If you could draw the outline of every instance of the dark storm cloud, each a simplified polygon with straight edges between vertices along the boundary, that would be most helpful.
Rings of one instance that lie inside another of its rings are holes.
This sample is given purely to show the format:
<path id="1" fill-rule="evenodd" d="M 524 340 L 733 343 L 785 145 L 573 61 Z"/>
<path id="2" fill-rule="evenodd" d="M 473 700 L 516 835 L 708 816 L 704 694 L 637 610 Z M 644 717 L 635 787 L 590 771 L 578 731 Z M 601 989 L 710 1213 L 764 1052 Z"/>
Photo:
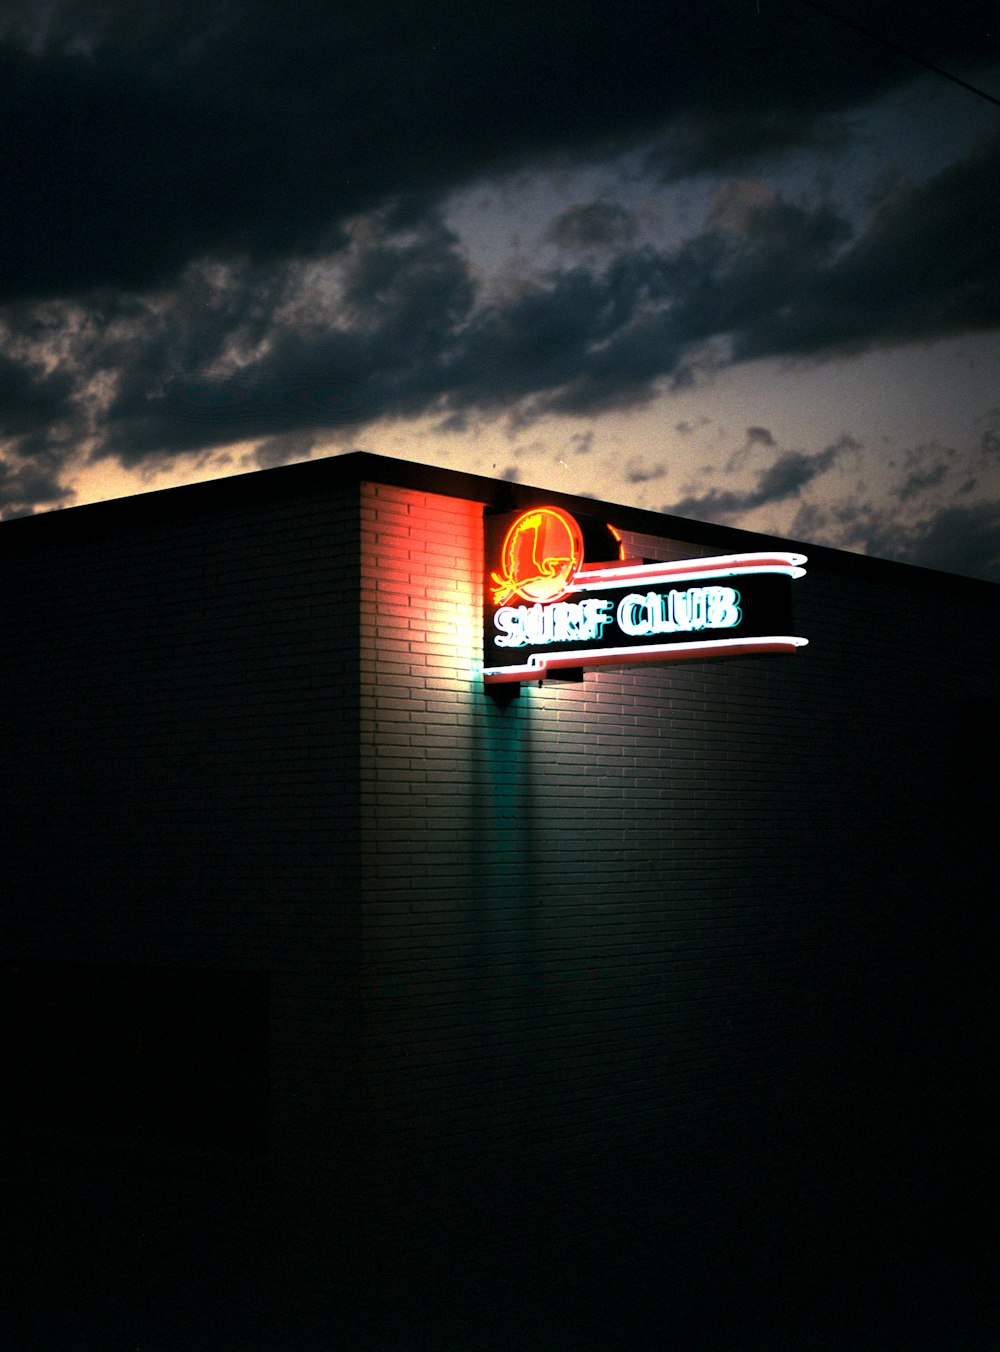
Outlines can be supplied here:
<path id="1" fill-rule="evenodd" d="M 98 453 L 115 455 L 125 464 L 257 436 L 274 437 L 312 428 L 343 429 L 381 418 L 437 414 L 455 427 L 467 416 L 506 411 L 526 426 L 546 410 L 599 410 L 634 405 L 653 396 L 656 380 L 674 364 L 665 340 L 670 324 L 655 308 L 667 296 L 673 267 L 651 250 L 629 251 L 600 273 L 579 267 L 551 274 L 494 303 L 478 304 L 476 286 L 456 239 L 435 217 L 398 233 L 389 217 L 366 219 L 338 260 L 329 305 L 317 305 L 300 277 L 298 296 L 289 278 L 258 291 L 238 269 L 228 269 L 214 304 L 202 273 L 193 273 L 178 292 L 150 303 L 146 320 L 119 342 L 110 363 L 117 372 L 116 393 L 105 413 L 106 433 Z M 227 343 L 245 353 L 238 360 L 226 358 Z"/>
<path id="2" fill-rule="evenodd" d="M 992 459 L 1000 459 L 1000 409 L 994 409 L 988 411 L 987 418 L 991 420 L 991 425 L 987 426 L 981 434 L 980 447 L 983 454 Z"/>
<path id="3" fill-rule="evenodd" d="M 681 354 L 673 334 L 673 326 L 662 307 L 669 294 L 671 265 L 649 249 L 622 254 L 604 272 L 575 268 L 542 277 L 515 296 L 484 307 L 474 317 L 460 339 L 450 370 L 455 379 L 449 398 L 462 405 L 471 402 L 483 409 L 504 406 L 513 400 L 528 399 L 530 417 L 551 413 L 593 414 L 638 405 L 653 396 L 657 379 L 675 369 Z"/>
<path id="4" fill-rule="evenodd" d="M 39 425 L 55 421 L 72 413 L 70 399 L 74 381 L 65 373 L 44 374 L 0 353 L 0 438 L 8 439 L 33 432 Z"/>
<path id="5" fill-rule="evenodd" d="M 548 239 L 566 249 L 581 249 L 604 248 L 617 244 L 629 244 L 635 236 L 636 224 L 633 215 L 618 204 L 595 202 L 571 206 L 553 221 L 547 233 Z"/>
<path id="6" fill-rule="evenodd" d="M 783 500 L 798 493 L 800 489 L 831 468 L 845 450 L 858 448 L 858 443 L 846 436 L 817 454 L 811 455 L 798 451 L 786 452 L 761 474 L 756 492 L 760 505 Z"/>
<path id="7" fill-rule="evenodd" d="M 898 467 L 899 481 L 878 501 L 859 494 L 857 488 L 840 497 L 826 493 L 822 500 L 801 500 L 790 528 L 791 537 L 1000 583 L 1000 501 L 971 497 L 979 485 L 976 476 L 968 477 L 969 464 L 952 447 L 929 442 L 907 451 Z"/>
<path id="8" fill-rule="evenodd" d="M 967 504 L 951 503 L 936 506 L 913 522 L 870 504 L 850 504 L 821 513 L 811 522 L 797 519 L 793 526 L 794 532 L 807 525 L 802 534 L 835 545 L 902 562 L 1000 583 L 1000 500 Z"/>
<path id="9" fill-rule="evenodd" d="M 726 217 L 686 242 L 670 261 L 671 302 L 670 327 L 679 342 L 689 343 L 722 334 L 735 334 L 737 356 L 742 356 L 746 335 L 785 309 L 812 281 L 814 276 L 830 267 L 851 236 L 847 220 L 826 204 L 811 209 L 777 200 L 746 208 L 735 227 Z"/>
<path id="10" fill-rule="evenodd" d="M 1000 502 L 993 501 L 966 506 L 955 505 L 940 508 L 932 517 L 913 532 L 894 556 L 905 561 L 941 570 L 1000 581 Z"/>
<path id="11" fill-rule="evenodd" d="M 220 375 L 175 374 L 155 385 L 145 383 L 140 369 L 129 370 L 107 414 L 107 433 L 94 456 L 114 455 L 126 468 L 158 458 L 260 437 L 272 440 L 315 426 L 341 427 L 410 411 L 396 390 L 400 374 L 398 362 L 390 372 L 385 365 L 386 352 L 381 352 L 382 366 L 374 367 L 375 346 L 362 336 L 328 333 L 320 337 L 285 331 L 277 335 L 265 354 L 244 368 Z"/>
<path id="12" fill-rule="evenodd" d="M 664 506 L 661 510 L 675 515 L 724 522 L 763 506 L 779 503 L 796 497 L 802 488 L 833 467 L 846 451 L 859 449 L 859 444 L 852 437 L 844 436 L 820 452 L 810 455 L 800 451 L 787 451 L 759 473 L 754 487 L 744 491 L 712 488 L 702 495 L 693 494 Z"/>
<path id="13" fill-rule="evenodd" d="M 817 266 L 825 265 L 850 233 L 846 222 L 826 206 L 810 210 L 774 200 L 749 211 L 747 229 L 714 224 L 669 255 L 645 246 L 622 250 L 603 268 L 578 266 L 547 275 L 511 299 L 479 313 L 461 341 L 461 354 L 451 368 L 456 380 L 450 397 L 460 401 L 471 399 L 487 408 L 491 402 L 530 397 L 533 417 L 548 413 L 589 415 L 638 406 L 654 397 L 663 379 L 683 388 L 702 345 L 757 321 L 807 281 Z"/>
<path id="14" fill-rule="evenodd" d="M 146 7 L 100 1 L 39 5 L 8 4 L 0 21 L 0 97 L 6 210 L 0 222 L 0 297 L 78 294 L 93 287 L 142 289 L 161 285 L 199 256 L 273 259 L 315 253 L 336 242 L 339 221 L 390 199 L 437 193 L 496 169 L 555 156 L 578 157 L 662 133 L 670 173 L 743 165 L 770 151 L 817 144 L 839 116 L 910 78 L 912 68 L 790 0 L 756 6 L 743 0 L 682 7 L 659 4 L 612 5 L 603 0 L 516 1 L 475 10 L 435 1 L 376 0 L 352 7 L 313 0 L 289 7 L 253 0 L 199 8 L 175 2 Z M 937 59 L 974 59 L 994 50 L 980 25 L 962 21 L 953 8 L 934 39 Z M 935 6 L 908 6 L 910 23 L 935 24 Z"/>
<path id="15" fill-rule="evenodd" d="M 482 416 L 504 415 L 519 429 L 546 414 L 594 415 L 646 404 L 666 383 L 680 388 L 714 344 L 730 342 L 737 359 L 752 355 L 766 332 L 793 328 L 835 277 L 872 268 L 863 258 L 889 229 L 896 243 L 905 229 L 892 202 L 881 205 L 867 229 L 852 242 L 847 222 L 828 206 L 805 207 L 770 197 L 726 190 L 701 232 L 670 252 L 633 244 L 602 259 L 528 275 L 516 289 L 485 297 L 458 239 L 426 202 L 405 214 L 391 208 L 354 220 L 318 274 L 301 264 L 204 263 L 188 267 L 178 287 L 96 310 L 61 379 L 74 372 L 80 387 L 108 375 L 114 390 L 100 412 L 94 455 L 115 455 L 125 466 L 238 441 L 347 430 L 384 418 L 436 416 L 444 427 L 457 429 Z M 923 281 L 897 273 L 871 298 L 866 288 L 854 288 L 855 346 L 878 346 L 890 328 L 913 339 L 933 336 L 944 321 Z M 1000 311 L 1000 295 L 956 261 L 965 289 L 965 313 Z M 950 215 L 941 186 L 931 183 L 922 194 L 938 204 L 937 233 L 945 236 Z M 768 428 L 750 428 L 746 450 L 767 444 Z M 956 206 L 956 241 L 965 239 L 964 198 Z M 789 352 L 803 355 L 801 331 Z M 802 467 L 788 462 L 781 469 L 791 476 Z"/>
<path id="16" fill-rule="evenodd" d="M 913 471 L 896 491 L 896 496 L 903 502 L 911 501 L 929 490 L 940 486 L 947 476 L 949 467 L 946 463 L 941 462 L 927 469 Z"/>
<path id="17" fill-rule="evenodd" d="M 0 457 L 0 520 L 12 516 L 27 516 L 37 507 L 61 507 L 74 498 L 73 490 L 61 480 L 61 461 L 40 449 L 36 456 L 20 457 L 16 456 Z"/>
<path id="18" fill-rule="evenodd" d="M 664 381 L 681 389 L 708 345 L 728 341 L 734 362 L 769 356 L 814 357 L 927 340 L 1000 325 L 1000 257 L 996 223 L 1000 218 L 1000 140 L 987 145 L 922 185 L 898 187 L 880 202 L 859 234 L 828 204 L 811 207 L 750 194 L 739 201 L 726 189 L 703 230 L 668 255 L 648 248 L 623 249 L 602 269 L 576 267 L 548 276 L 508 303 L 478 315 L 460 343 L 451 397 L 460 402 L 530 398 L 532 412 L 588 415 L 644 403 Z"/>
<path id="19" fill-rule="evenodd" d="M 308 434 L 294 433 L 287 436 L 277 436 L 260 443 L 254 450 L 252 459 L 256 468 L 268 468 L 308 458 L 316 445 L 316 438 Z"/>
<path id="20" fill-rule="evenodd" d="M 456 332 L 472 308 L 473 286 L 453 236 L 432 218 L 398 236 L 388 221 L 367 220 L 342 258 L 327 301 L 311 294 L 317 287 L 301 277 L 275 273 L 257 285 L 257 269 L 230 268 L 210 282 L 196 269 L 177 293 L 150 303 L 148 321 L 123 338 L 115 355 L 117 390 L 105 414 L 107 433 L 96 452 L 131 466 L 157 457 L 259 437 L 286 438 L 315 428 L 348 428 L 383 417 L 417 416 L 435 407 L 451 384 L 448 363 Z"/>
<path id="21" fill-rule="evenodd" d="M 0 9 L 0 141 L 6 209 L 0 217 L 0 383 L 0 512 L 67 502 L 69 475 L 84 457 L 150 471 L 242 441 L 253 446 L 243 464 L 281 464 L 377 420 L 431 417 L 453 431 L 498 416 L 515 431 L 550 413 L 589 418 L 695 384 L 716 365 L 768 356 L 814 357 L 958 333 L 1000 322 L 1000 249 L 996 248 L 1000 144 L 985 147 L 924 183 L 896 183 L 861 230 L 831 204 L 787 201 L 748 175 L 768 154 L 832 146 L 849 134 L 851 115 L 912 78 L 913 69 L 791 0 L 718 0 L 694 7 L 560 0 L 475 11 L 440 3 L 282 6 L 251 0 L 204 7 L 56 0 Z M 664 177 L 730 170 L 703 223 L 670 249 L 642 243 L 632 210 L 607 198 L 558 210 L 544 238 L 556 246 L 508 286 L 486 283 L 446 221 L 446 194 L 512 168 L 583 165 L 632 146 Z M 780 453 L 750 491 L 691 495 L 672 510 L 729 519 L 767 503 L 791 500 L 836 459 L 834 446 L 819 454 Z M 912 45 L 971 74 L 997 47 L 963 11 L 918 4 L 891 10 Z M 745 454 L 777 448 L 768 428 L 748 428 Z M 914 467 L 911 495 L 933 488 L 934 467 Z"/>
<path id="22" fill-rule="evenodd" d="M 31 513 L 37 507 L 62 505 L 75 495 L 64 479 L 65 442 L 74 427 L 79 428 L 79 412 L 73 403 L 74 382 L 66 372 L 49 372 L 0 354 L 0 441 L 6 444 L 0 456 L 0 518 Z"/>
<path id="23" fill-rule="evenodd" d="M 59 478 L 58 469 L 54 472 L 38 462 L 13 463 L 0 458 L 0 518 L 31 514 L 36 507 L 60 506 L 75 495 Z"/>
<path id="24" fill-rule="evenodd" d="M 737 359 L 865 350 L 872 347 L 997 327 L 1000 315 L 1000 137 L 921 185 L 901 184 L 885 196 L 852 246 L 786 293 L 781 304 L 762 308 L 738 333 L 734 354 Z"/>

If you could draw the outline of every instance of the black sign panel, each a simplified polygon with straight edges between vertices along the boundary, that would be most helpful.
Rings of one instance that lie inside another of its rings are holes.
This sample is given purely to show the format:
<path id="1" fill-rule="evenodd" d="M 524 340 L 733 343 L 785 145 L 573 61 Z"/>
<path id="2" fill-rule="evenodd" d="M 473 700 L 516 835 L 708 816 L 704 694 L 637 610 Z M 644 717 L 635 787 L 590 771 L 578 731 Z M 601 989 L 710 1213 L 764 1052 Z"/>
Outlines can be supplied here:
<path id="1" fill-rule="evenodd" d="M 605 559 L 596 564 L 583 558 L 582 534 L 573 518 L 558 509 L 543 508 L 487 520 L 484 622 L 484 676 L 487 682 L 541 679 L 551 669 L 793 650 L 806 642 L 793 634 L 790 582 L 802 574 L 803 556 L 770 552 L 647 564 Z"/>

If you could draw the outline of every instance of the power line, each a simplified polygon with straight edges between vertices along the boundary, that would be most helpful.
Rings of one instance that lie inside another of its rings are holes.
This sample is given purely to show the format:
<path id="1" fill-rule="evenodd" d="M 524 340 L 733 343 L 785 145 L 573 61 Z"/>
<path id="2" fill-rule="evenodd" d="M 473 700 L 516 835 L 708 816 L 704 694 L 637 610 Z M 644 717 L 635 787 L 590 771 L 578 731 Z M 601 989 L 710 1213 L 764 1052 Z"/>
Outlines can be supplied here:
<path id="1" fill-rule="evenodd" d="M 1000 108 L 1000 99 L 892 41 L 873 30 L 850 19 L 816 0 L 799 0 L 802 4 L 847 27 L 877 42 L 884 47 L 942 77 Z"/>

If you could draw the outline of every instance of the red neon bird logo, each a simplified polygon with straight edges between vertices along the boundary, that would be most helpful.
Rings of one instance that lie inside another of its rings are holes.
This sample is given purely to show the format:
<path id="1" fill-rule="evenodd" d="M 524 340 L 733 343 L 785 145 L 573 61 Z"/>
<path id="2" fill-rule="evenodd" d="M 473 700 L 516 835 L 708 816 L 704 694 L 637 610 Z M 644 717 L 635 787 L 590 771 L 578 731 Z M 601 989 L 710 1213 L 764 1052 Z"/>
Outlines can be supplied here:
<path id="1" fill-rule="evenodd" d="M 566 512 L 554 506 L 525 511 L 513 522 L 504 539 L 501 551 L 501 572 L 492 573 L 494 605 L 503 605 L 517 594 L 530 603 L 548 603 L 558 600 L 570 590 L 571 581 L 583 561 L 583 539 L 579 524 Z"/>

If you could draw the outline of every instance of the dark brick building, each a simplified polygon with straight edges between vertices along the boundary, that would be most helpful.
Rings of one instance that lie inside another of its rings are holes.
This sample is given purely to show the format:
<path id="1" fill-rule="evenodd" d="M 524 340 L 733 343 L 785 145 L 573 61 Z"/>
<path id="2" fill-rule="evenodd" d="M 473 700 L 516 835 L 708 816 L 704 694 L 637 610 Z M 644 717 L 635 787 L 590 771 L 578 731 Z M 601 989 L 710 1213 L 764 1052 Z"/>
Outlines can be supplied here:
<path id="1" fill-rule="evenodd" d="M 800 653 L 604 668 L 500 697 L 482 683 L 483 513 L 553 502 L 616 526 L 630 556 L 663 561 L 774 547 L 759 536 L 361 454 L 25 519 L 1 526 L 4 966 L 11 1346 L 21 1348 L 364 1348 L 945 1348 L 995 1346 L 987 1222 L 994 968 L 995 782 L 1000 595 L 996 586 L 815 548 L 793 593 Z"/>

